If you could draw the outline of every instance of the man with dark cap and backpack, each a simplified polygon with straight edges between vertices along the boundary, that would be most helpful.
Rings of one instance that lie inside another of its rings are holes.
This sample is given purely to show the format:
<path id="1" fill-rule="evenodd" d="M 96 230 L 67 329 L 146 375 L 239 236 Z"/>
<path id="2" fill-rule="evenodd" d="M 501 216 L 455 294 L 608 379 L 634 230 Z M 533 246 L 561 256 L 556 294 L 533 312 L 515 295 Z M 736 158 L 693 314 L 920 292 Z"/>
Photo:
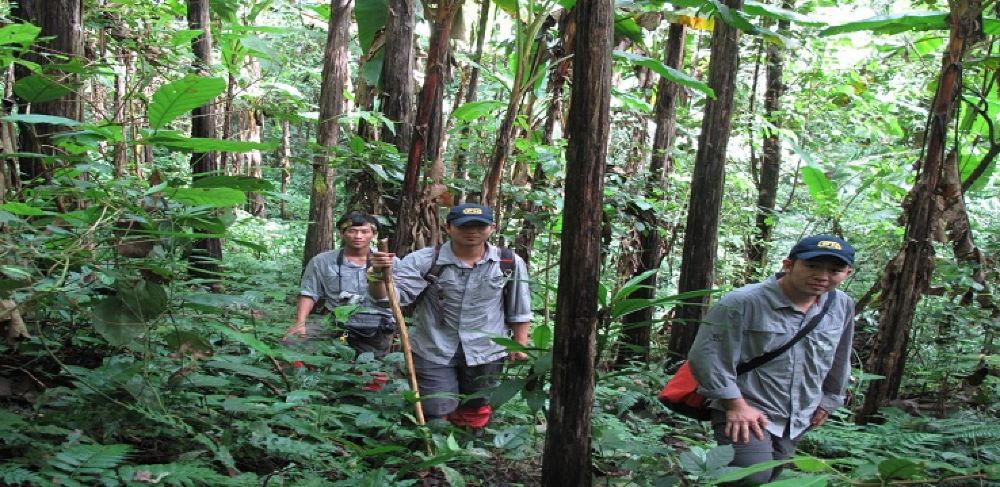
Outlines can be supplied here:
<path id="1" fill-rule="evenodd" d="M 731 444 L 736 452 L 731 466 L 745 467 L 763 462 L 791 458 L 803 433 L 824 423 L 832 411 L 843 405 L 850 372 L 850 359 L 853 334 L 853 299 L 836 289 L 853 272 L 855 250 L 841 238 L 829 235 L 817 235 L 801 239 L 782 262 L 782 272 L 761 283 L 749 285 L 732 291 L 711 308 L 702 323 L 688 357 L 691 372 L 700 385 L 698 391 L 710 400 L 712 425 L 719 445 Z M 743 482 L 753 485 L 773 481 L 780 474 L 781 466 L 748 476 Z M 737 373 L 737 367 L 789 344 L 785 351 L 743 373 Z"/>
<path id="2" fill-rule="evenodd" d="M 459 426 L 483 428 L 493 412 L 488 402 L 488 391 L 495 386 L 507 354 L 504 347 L 495 342 L 493 338 L 510 336 L 523 346 L 529 343 L 529 326 L 532 315 L 527 269 L 523 260 L 508 249 L 502 249 L 486 242 L 495 229 L 492 209 L 478 204 L 462 204 L 449 209 L 446 227 L 450 240 L 442 245 L 422 249 L 408 254 L 393 267 L 391 253 L 374 253 L 371 260 L 370 293 L 378 299 L 386 295 L 382 272 L 391 269 L 400 304 L 404 306 L 415 303 L 414 327 L 408 331 L 424 414 L 429 419 L 446 419 Z M 526 360 L 524 352 L 512 352 L 510 359 Z"/>

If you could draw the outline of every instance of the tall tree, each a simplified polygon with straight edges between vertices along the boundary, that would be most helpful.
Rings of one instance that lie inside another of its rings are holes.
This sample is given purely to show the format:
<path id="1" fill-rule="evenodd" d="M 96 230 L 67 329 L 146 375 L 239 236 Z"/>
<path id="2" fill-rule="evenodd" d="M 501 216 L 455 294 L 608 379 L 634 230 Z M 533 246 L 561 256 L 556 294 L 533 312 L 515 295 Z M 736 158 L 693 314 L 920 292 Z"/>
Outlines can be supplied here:
<path id="1" fill-rule="evenodd" d="M 432 22 L 432 32 L 428 49 L 425 79 L 420 94 L 403 184 L 400 210 L 395 243 L 395 252 L 402 255 L 413 249 L 436 243 L 440 238 L 439 222 L 436 207 L 436 200 L 442 193 L 443 168 L 440 164 L 441 124 L 443 105 L 443 94 L 449 49 L 449 40 L 454 19 L 461 6 L 460 0 L 443 0 L 426 15 Z M 421 170 L 426 165 L 425 184 L 421 184 Z"/>
<path id="2" fill-rule="evenodd" d="M 81 0 L 32 0 L 16 2 L 12 12 L 13 16 L 35 25 L 41 29 L 31 54 L 25 56 L 25 60 L 41 65 L 41 74 L 34 74 L 20 64 L 15 68 L 15 76 L 19 81 L 33 75 L 43 84 L 75 87 L 78 79 L 77 73 L 84 56 L 84 30 L 82 22 L 83 8 Z M 52 155 L 59 153 L 50 141 L 53 134 L 67 130 L 66 126 L 55 124 L 19 124 L 19 148 L 21 152 Z M 74 120 L 83 120 L 83 106 L 81 96 L 76 90 L 71 90 L 56 100 L 21 100 L 31 104 L 30 113 L 56 116 Z M 40 177 L 51 178 L 51 168 L 47 168 L 40 157 L 21 157 L 19 161 L 19 169 L 22 175 L 21 180 L 26 181 Z M 67 67 L 74 63 L 79 65 L 75 68 Z"/>
<path id="3" fill-rule="evenodd" d="M 400 153 L 407 152 L 410 147 L 413 119 L 413 64 L 414 0 L 389 0 L 385 32 L 384 55 L 381 78 L 381 110 L 388 119 L 394 122 L 394 132 L 386 131 L 383 140 L 396 146 Z"/>
<path id="4" fill-rule="evenodd" d="M 879 313 L 879 329 L 874 348 L 866 367 L 867 372 L 886 378 L 869 382 L 864 403 L 858 413 L 858 421 L 864 423 L 873 416 L 884 403 L 897 396 L 905 365 L 911 325 L 917 304 L 928 287 L 934 262 L 933 232 L 941 213 L 936 196 L 948 163 L 955 164 L 954 159 L 946 162 L 947 129 L 954 115 L 954 103 L 961 88 L 962 59 L 966 45 L 981 35 L 982 23 L 979 1 L 958 0 L 950 3 L 950 34 L 932 104 L 924 156 L 918 163 L 918 175 L 914 186 L 904 202 L 904 215 L 906 223 L 902 250 L 887 265 L 881 277 L 882 297 Z"/>
<path id="5" fill-rule="evenodd" d="M 613 27 L 613 3 L 609 0 L 581 0 L 576 5 L 577 25 L 587 36 L 576 36 L 573 83 L 567 129 L 568 139 L 566 154 L 567 168 L 563 230 L 561 245 L 560 267 L 566 271 L 560 273 L 553 351 L 552 383 L 550 394 L 549 422 L 543 457 L 542 486 L 591 486 L 591 420 L 595 372 L 595 341 L 598 316 L 598 287 L 600 279 L 600 230 L 602 222 L 604 178 L 610 115 L 610 97 L 612 69 L 611 50 Z"/>
<path id="6" fill-rule="evenodd" d="M 350 37 L 349 28 L 352 16 L 353 0 L 331 0 L 331 9 L 326 44 L 324 52 L 319 105 L 319 120 L 317 130 L 317 144 L 323 149 L 314 156 L 309 215 L 309 219 L 303 256 L 303 265 L 319 253 L 330 249 L 333 243 L 332 218 L 335 192 L 334 183 L 334 171 L 331 165 L 331 153 L 337 142 L 339 131 L 338 116 L 344 112 L 344 100 L 343 93 L 348 82 L 348 45 Z"/>
<path id="7" fill-rule="evenodd" d="M 763 270 L 767 262 L 767 252 L 774 224 L 776 199 L 781 163 L 781 141 L 779 135 L 782 119 L 782 99 L 785 89 L 783 81 L 784 60 L 783 47 L 775 43 L 767 43 L 766 52 L 766 85 L 764 97 L 764 115 L 767 125 L 762 145 L 762 155 L 759 172 L 755 182 L 758 189 L 756 223 L 757 233 L 748 249 L 747 268 L 747 278 L 753 278 Z M 783 19 L 778 21 L 778 32 L 787 32 L 790 21 Z M 791 10 L 794 2 L 786 0 L 781 7 Z"/>
<path id="8" fill-rule="evenodd" d="M 476 101 L 478 96 L 478 89 L 480 70 L 487 33 L 493 26 L 488 24 L 491 1 L 487 0 L 481 0 L 480 13 L 476 29 L 476 45 L 473 57 L 474 64 L 467 67 L 468 73 L 468 84 L 464 99 L 465 103 Z M 464 181 L 468 179 L 468 171 L 469 151 L 463 151 L 456 152 L 454 163 L 454 179 Z M 466 199 L 466 191 L 462 189 L 455 196 L 455 204 L 464 203 Z M 470 127 L 463 127 L 462 132 L 462 139 L 466 139 L 470 131 Z"/>
<path id="9" fill-rule="evenodd" d="M 188 25 L 191 30 L 201 31 L 192 41 L 192 48 L 195 56 L 194 69 L 200 75 L 209 75 L 213 61 L 213 41 L 211 29 L 210 0 L 188 0 Z M 195 241 L 190 260 L 194 271 L 194 275 L 208 279 L 218 278 L 219 264 L 223 256 L 221 238 L 203 238 Z M 217 115 L 213 100 L 200 107 L 192 109 L 191 136 L 199 138 L 215 138 L 217 133 Z M 190 162 L 195 179 L 217 173 L 220 169 L 218 154 L 214 152 L 192 153 Z"/>
<path id="10" fill-rule="evenodd" d="M 725 176 L 726 151 L 730 134 L 736 75 L 738 71 L 739 30 L 717 17 L 711 43 L 711 57 L 709 69 L 709 85 L 717 97 L 707 102 L 700 133 L 691 186 L 678 290 L 679 293 L 709 289 L 713 286 L 721 205 Z M 677 356 L 685 355 L 690 347 L 709 298 L 703 296 L 688 299 L 676 309 L 670 335 L 669 350 Z M 732 10 L 742 9 L 743 0 L 726 0 L 725 5 Z"/>
<path id="11" fill-rule="evenodd" d="M 664 197 L 666 176 L 673 170 L 671 152 L 676 134 L 676 109 L 681 90 L 679 85 L 661 77 L 658 84 L 655 112 L 656 127 L 649 167 L 647 197 L 651 199 Z M 648 357 L 654 308 L 649 307 L 629 314 L 623 317 L 622 351 L 617 359 L 621 365 L 631 360 L 647 361 Z M 662 259 L 662 244 L 661 233 L 663 226 L 655 211 L 651 208 L 635 212 L 638 219 L 644 223 L 644 229 L 639 232 L 638 261 L 634 277 L 654 269 L 659 269 Z M 682 24 L 673 23 L 669 25 L 664 55 L 664 65 L 680 71 L 683 63 L 685 43 L 685 30 Z M 637 290 L 633 296 L 637 299 L 650 299 L 655 296 L 657 276 L 651 275 L 643 283 L 644 287 Z"/>

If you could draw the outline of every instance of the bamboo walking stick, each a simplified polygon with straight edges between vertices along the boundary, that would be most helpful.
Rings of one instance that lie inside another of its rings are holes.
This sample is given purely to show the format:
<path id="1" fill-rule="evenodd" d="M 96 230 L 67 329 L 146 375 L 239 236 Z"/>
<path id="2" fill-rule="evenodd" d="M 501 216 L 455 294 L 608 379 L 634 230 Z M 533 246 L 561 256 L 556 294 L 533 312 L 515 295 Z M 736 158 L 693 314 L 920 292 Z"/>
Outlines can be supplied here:
<path id="1" fill-rule="evenodd" d="M 419 391 L 407 329 L 395 286 L 393 280 L 392 269 L 390 268 L 384 271 L 384 282 L 389 303 L 399 330 L 401 343 L 403 351 L 405 363 L 411 388 L 415 395 L 416 401 L 414 405 L 416 418 L 419 425 L 424 425 L 425 421 Z M 383 239 L 379 241 L 378 247 L 380 252 L 388 252 L 388 239 Z"/>

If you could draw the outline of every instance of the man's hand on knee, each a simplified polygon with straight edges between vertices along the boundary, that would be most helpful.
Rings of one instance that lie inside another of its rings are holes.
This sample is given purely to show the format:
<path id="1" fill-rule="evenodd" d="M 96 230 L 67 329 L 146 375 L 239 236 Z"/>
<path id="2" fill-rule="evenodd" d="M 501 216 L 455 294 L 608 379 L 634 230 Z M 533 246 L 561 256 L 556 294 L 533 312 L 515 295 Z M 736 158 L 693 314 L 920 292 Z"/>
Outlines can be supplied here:
<path id="1" fill-rule="evenodd" d="M 735 443 L 749 443 L 751 433 L 759 440 L 763 440 L 768 420 L 764 414 L 747 403 L 742 398 L 722 400 L 726 410 L 726 418 L 725 435 Z"/>
<path id="2" fill-rule="evenodd" d="M 829 412 L 822 408 L 818 407 L 812 415 L 810 423 L 812 427 L 818 427 L 825 423 L 829 416 Z"/>

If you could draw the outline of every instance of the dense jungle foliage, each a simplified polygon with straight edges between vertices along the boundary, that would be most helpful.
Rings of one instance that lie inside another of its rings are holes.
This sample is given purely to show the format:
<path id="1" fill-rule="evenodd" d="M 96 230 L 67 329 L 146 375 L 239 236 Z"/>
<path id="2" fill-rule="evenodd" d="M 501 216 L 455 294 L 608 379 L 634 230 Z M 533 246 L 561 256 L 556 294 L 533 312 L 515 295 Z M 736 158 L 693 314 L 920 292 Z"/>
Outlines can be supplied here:
<path id="1" fill-rule="evenodd" d="M 0 319 L 7 338 L 0 346 L 0 485 L 183 485 L 504 486 L 540 484 L 550 390 L 558 276 L 575 270 L 559 266 L 566 175 L 566 113 L 573 79 L 564 27 L 576 1 L 458 1 L 438 110 L 439 154 L 422 165 L 421 191 L 433 211 L 497 191 L 498 243 L 519 246 L 528 227 L 533 299 L 532 347 L 498 339 L 531 358 L 506 368 L 501 386 L 489 398 L 498 412 L 485 430 L 417 426 L 400 351 L 380 360 L 355 352 L 341 340 L 288 345 L 281 339 L 292 322 L 310 219 L 310 199 L 323 192 L 318 166 L 332 170 L 333 215 L 356 209 L 377 213 L 394 239 L 411 230 L 399 227 L 410 146 L 396 141 L 402 126 L 385 110 L 388 0 L 356 0 L 348 28 L 346 83 L 326 88 L 345 97 L 342 110 L 324 121 L 320 104 L 328 30 L 345 3 L 314 0 L 211 0 L 209 29 L 192 26 L 189 0 L 0 0 L 0 65 L 3 69 L 0 199 Z M 1000 105 L 997 2 L 976 3 L 982 34 L 966 44 L 945 140 L 959 183 L 958 198 L 978 260 L 957 251 L 958 228 L 944 222 L 932 232 L 934 254 L 909 328 L 900 388 L 870 421 L 855 421 L 872 382 L 886 379 L 867 368 L 880 332 L 880 292 L 906 241 L 906 215 L 914 200 L 941 82 L 942 55 L 952 41 L 948 3 L 934 0 L 755 2 L 734 9 L 714 0 L 628 0 L 615 2 L 611 126 L 605 175 L 591 454 L 594 484 L 621 486 L 712 485 L 744 477 L 753 470 L 729 468 L 732 448 L 715 446 L 709 426 L 672 413 L 655 399 L 677 361 L 668 346 L 671 313 L 690 292 L 678 288 L 693 172 L 705 106 L 716 95 L 707 84 L 712 33 L 723 22 L 742 31 L 729 138 L 712 289 L 694 293 L 716 296 L 774 272 L 788 248 L 802 235 L 836 232 L 859 248 L 855 274 L 840 288 L 859 301 L 850 404 L 805 438 L 778 486 L 998 485 L 1000 479 L 1000 361 L 997 354 L 996 256 L 1000 254 L 1000 177 L 995 173 Z M 415 113 L 439 15 L 448 1 L 416 3 L 410 108 Z M 67 20 L 78 9 L 79 54 L 54 49 L 26 2 Z M 675 91 L 674 136 L 658 169 L 650 164 L 665 86 Z M 759 223 L 764 160 L 778 156 L 774 201 Z M 642 324 L 652 327 L 648 355 L 629 355 L 623 336 Z M 209 105 L 219 110 L 210 135 L 192 133 L 192 111 Z M 655 233 L 662 260 L 651 272 L 639 269 L 645 234 Z M 681 26 L 680 63 L 672 67 L 664 58 L 670 26 Z M 776 55 L 780 105 L 764 100 Z M 939 221 L 956 221 L 955 198 L 941 200 Z M 215 169 L 199 173 L 198 154 L 221 154 Z M 363 387 L 378 370 L 391 376 L 380 392 Z M 208 31 L 213 39 L 207 59 L 191 49 Z M 52 107 L 69 98 L 81 108 L 77 117 Z M 483 186 L 500 153 L 499 186 Z M 646 308 L 653 319 L 638 323 L 624 318 Z M 205 254 L 205 241 L 221 243 L 218 255 Z M 333 123 L 334 143 L 316 139 Z"/>

